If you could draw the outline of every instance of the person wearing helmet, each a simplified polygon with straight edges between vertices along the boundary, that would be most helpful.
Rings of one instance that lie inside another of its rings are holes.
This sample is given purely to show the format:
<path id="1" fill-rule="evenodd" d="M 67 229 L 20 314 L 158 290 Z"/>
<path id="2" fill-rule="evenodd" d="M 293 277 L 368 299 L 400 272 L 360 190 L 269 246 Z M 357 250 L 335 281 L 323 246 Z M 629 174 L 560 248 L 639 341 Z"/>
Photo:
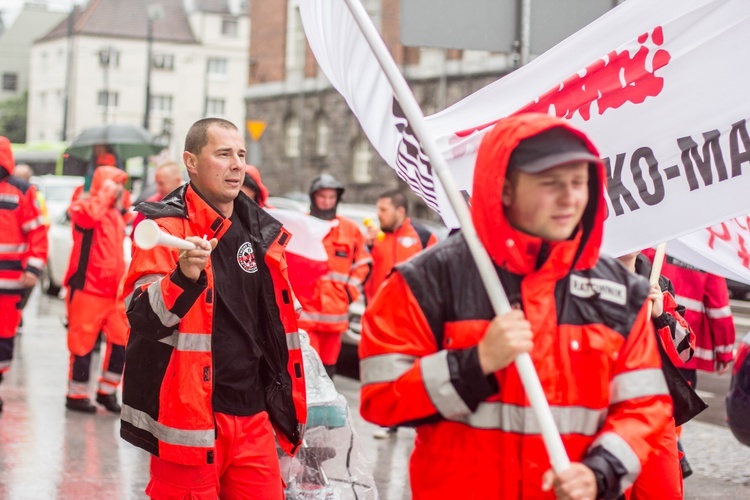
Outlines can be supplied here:
<path id="1" fill-rule="evenodd" d="M 37 202 L 36 189 L 27 182 L 14 176 L 15 163 L 9 139 L 0 135 L 0 226 L 2 230 L 0 234 L 0 383 L 5 373 L 10 369 L 13 356 L 14 342 L 21 315 L 19 304 L 26 289 L 35 285 L 46 263 L 48 247 L 47 236 L 47 228 Z M 0 398 L 0 413 L 4 404 Z"/>
<path id="2" fill-rule="evenodd" d="M 318 281 L 313 288 L 312 296 L 300 295 L 298 298 L 303 308 L 299 320 L 300 327 L 308 332 L 312 345 L 319 354 L 329 376 L 333 376 L 337 359 L 341 348 L 341 336 L 348 327 L 348 306 L 359 298 L 366 280 L 369 276 L 372 263 L 365 241 L 364 236 L 355 222 L 345 217 L 336 215 L 337 207 L 345 190 L 344 185 L 331 175 L 324 174 L 314 178 L 309 191 L 312 216 L 331 222 L 331 229 L 323 241 L 328 255 L 328 274 Z"/>

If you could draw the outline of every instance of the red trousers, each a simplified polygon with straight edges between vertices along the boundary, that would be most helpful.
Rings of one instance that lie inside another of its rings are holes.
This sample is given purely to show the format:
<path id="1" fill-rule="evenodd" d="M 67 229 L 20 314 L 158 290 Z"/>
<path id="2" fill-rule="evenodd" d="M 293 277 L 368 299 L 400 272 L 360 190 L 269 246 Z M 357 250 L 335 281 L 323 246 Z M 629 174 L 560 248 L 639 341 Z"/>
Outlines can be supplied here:
<path id="1" fill-rule="evenodd" d="M 19 291 L 19 294 L 0 295 L 0 374 L 9 370 L 13 356 L 14 340 L 21 317 L 21 310 L 17 308 L 22 297 Z"/>
<path id="2" fill-rule="evenodd" d="M 341 340 L 344 332 L 332 333 L 326 332 L 310 331 L 308 333 L 311 345 L 318 353 L 324 365 L 335 365 L 341 350 Z"/>
<path id="3" fill-rule="evenodd" d="M 241 499 L 282 500 L 284 496 L 279 462 L 273 430 L 267 412 L 263 411 L 253 416 L 241 417 L 215 413 L 217 432 L 214 464 L 194 466 L 181 465 L 152 456 L 150 466 L 151 478 L 145 493 L 156 500 L 189 500 Z"/>
<path id="4" fill-rule="evenodd" d="M 664 500 L 675 499 L 682 499 L 684 495 L 682 474 L 679 462 L 679 454 L 677 446 L 677 437 L 673 418 L 664 429 L 658 444 L 645 463 L 641 472 L 630 490 L 625 492 L 627 500 L 654 499 Z"/>

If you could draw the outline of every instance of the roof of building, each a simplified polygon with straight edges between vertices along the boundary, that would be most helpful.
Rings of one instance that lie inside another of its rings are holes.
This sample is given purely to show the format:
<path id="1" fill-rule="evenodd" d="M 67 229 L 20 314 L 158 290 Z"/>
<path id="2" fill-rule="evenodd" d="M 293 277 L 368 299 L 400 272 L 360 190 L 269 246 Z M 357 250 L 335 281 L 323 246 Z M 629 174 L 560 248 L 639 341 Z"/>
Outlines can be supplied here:
<path id="1" fill-rule="evenodd" d="M 153 40 L 177 43 L 197 43 L 189 23 L 182 0 L 91 0 L 83 11 L 76 8 L 72 14 L 74 20 L 73 33 L 79 35 L 83 35 L 143 39 L 147 39 L 148 13 L 147 6 L 158 3 L 163 8 L 163 16 L 153 21 Z M 68 18 L 66 18 L 38 41 L 45 41 L 68 36 Z M 214 0 L 208 3 L 222 3 L 222 0 Z"/>
<path id="2" fill-rule="evenodd" d="M 29 50 L 34 40 L 45 33 L 52 27 L 56 25 L 66 17 L 64 13 L 56 12 L 47 10 L 47 5 L 27 3 L 23 8 L 13 23 L 2 32 L 0 29 L 0 45 L 7 47 L 12 46 L 14 50 Z"/>
<path id="3" fill-rule="evenodd" d="M 249 0 L 194 0 L 195 8 L 200 11 L 210 13 L 233 14 L 247 14 L 249 10 Z"/>

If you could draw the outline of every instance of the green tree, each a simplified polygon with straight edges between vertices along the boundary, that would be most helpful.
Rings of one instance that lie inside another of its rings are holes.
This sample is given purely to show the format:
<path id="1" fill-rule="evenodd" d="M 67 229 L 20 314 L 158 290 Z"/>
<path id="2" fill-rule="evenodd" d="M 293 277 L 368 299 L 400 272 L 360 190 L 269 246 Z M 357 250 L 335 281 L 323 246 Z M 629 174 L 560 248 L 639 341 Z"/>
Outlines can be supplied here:
<path id="1" fill-rule="evenodd" d="M 27 93 L 24 93 L 22 97 L 6 100 L 0 103 L 0 135 L 7 137 L 13 143 L 26 143 L 27 113 Z"/>

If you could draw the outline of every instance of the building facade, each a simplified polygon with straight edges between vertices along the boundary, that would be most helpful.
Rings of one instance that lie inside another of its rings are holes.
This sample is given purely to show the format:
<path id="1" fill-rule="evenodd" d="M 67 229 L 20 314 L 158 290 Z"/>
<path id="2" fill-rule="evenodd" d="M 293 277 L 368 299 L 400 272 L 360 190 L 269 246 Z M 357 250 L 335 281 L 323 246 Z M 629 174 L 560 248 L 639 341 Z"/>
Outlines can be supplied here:
<path id="1" fill-rule="evenodd" d="M 146 89 L 149 82 L 150 98 L 147 129 L 169 141 L 169 158 L 180 160 L 186 133 L 191 124 L 202 117 L 217 116 L 241 125 L 245 116 L 243 97 L 248 71 L 249 20 L 247 2 L 219 0 L 93 0 L 83 9 L 76 11 L 34 44 L 31 54 L 31 73 L 29 91 L 28 140 L 71 139 L 88 127 L 109 123 L 143 125 L 146 113 Z"/>
<path id="2" fill-rule="evenodd" d="M 333 88 L 319 69 L 305 40 L 299 15 L 298 0 L 266 0 L 251 3 L 250 79 L 245 94 L 248 120 L 265 122 L 266 128 L 258 143 L 251 145 L 261 151 L 256 157 L 265 182 L 273 194 L 306 192 L 312 179 L 321 173 L 331 173 L 347 185 L 346 201 L 371 203 L 383 190 L 406 187 L 372 147 L 345 101 Z M 364 0 L 364 4 L 395 60 L 400 66 L 425 114 L 437 112 L 488 84 L 514 68 L 516 59 L 513 54 L 404 47 L 399 42 L 400 0 Z M 420 216 L 429 216 L 428 209 L 417 201 L 415 209 Z"/>

